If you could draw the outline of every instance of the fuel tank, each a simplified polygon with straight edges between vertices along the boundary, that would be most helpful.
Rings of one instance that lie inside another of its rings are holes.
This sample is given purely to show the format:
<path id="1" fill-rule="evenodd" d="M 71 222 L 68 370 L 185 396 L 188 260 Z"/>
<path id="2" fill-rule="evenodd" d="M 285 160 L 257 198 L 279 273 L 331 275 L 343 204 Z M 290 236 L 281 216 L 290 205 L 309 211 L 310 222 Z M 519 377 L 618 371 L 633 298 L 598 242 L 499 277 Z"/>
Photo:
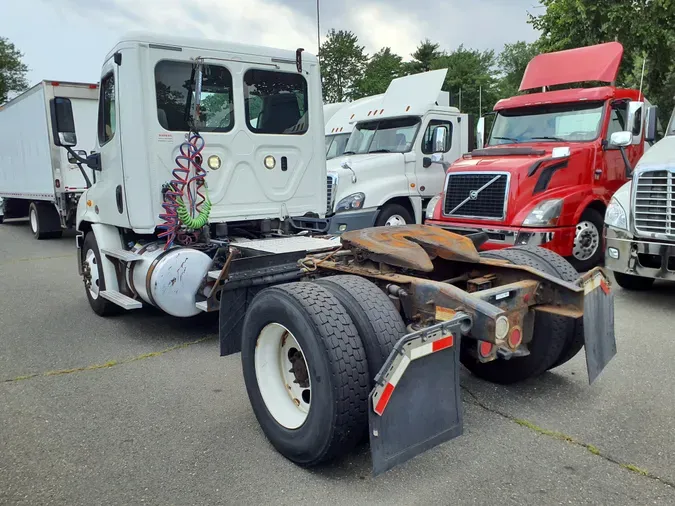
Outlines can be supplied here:
<path id="1" fill-rule="evenodd" d="M 139 260 L 129 264 L 126 274 L 127 282 L 132 291 L 146 302 L 155 306 L 172 316 L 181 317 L 189 317 L 197 314 L 201 311 L 196 307 L 196 295 L 202 285 L 212 262 L 211 258 L 200 250 L 184 247 L 174 247 L 167 250 L 163 250 L 164 242 L 156 242 L 133 248 L 135 253 L 143 257 Z"/>

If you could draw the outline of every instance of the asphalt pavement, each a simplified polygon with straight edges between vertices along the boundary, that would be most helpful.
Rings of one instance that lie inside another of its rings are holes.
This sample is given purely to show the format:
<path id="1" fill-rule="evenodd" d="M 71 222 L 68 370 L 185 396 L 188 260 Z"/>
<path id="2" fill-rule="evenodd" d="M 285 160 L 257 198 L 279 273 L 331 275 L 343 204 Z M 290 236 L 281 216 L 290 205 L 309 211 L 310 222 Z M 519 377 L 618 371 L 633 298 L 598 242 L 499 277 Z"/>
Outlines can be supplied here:
<path id="1" fill-rule="evenodd" d="M 594 385 L 588 386 L 583 355 L 534 381 L 510 387 L 494 386 L 462 372 L 465 433 L 458 437 L 379 477 L 372 479 L 367 446 L 338 462 L 314 470 L 301 469 L 280 456 L 265 439 L 250 408 L 243 383 L 239 356 L 218 357 L 217 320 L 208 315 L 180 321 L 148 308 L 111 318 L 100 318 L 90 310 L 77 272 L 73 234 L 57 240 L 35 241 L 25 221 L 9 221 L 0 226 L 0 504 L 176 504 L 291 504 L 465 504 L 488 505 L 608 504 L 617 505 L 675 504 L 675 338 L 675 285 L 658 284 L 652 292 L 637 295 L 615 287 L 618 354 Z"/>

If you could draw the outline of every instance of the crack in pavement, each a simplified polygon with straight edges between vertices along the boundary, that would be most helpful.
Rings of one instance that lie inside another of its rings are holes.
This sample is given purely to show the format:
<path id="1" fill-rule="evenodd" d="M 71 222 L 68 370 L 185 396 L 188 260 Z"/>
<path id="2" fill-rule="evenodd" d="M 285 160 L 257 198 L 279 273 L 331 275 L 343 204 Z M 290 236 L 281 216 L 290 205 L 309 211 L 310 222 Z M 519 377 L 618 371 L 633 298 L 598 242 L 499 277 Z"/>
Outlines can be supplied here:
<path id="1" fill-rule="evenodd" d="M 117 360 L 112 360 L 99 364 L 94 364 L 82 367 L 73 368 L 69 369 L 53 370 L 40 373 L 35 373 L 2 380 L 3 383 L 10 383 L 22 381 L 39 377 L 43 377 L 58 376 L 67 374 L 104 369 L 134 362 L 163 355 L 172 351 L 186 348 L 190 346 L 204 342 L 216 338 L 213 336 L 209 336 L 193 341 L 181 343 L 162 350 L 142 354 L 125 359 Z"/>
<path id="2" fill-rule="evenodd" d="M 529 429 L 537 433 L 554 439 L 561 440 L 585 449 L 594 455 L 598 456 L 611 463 L 636 474 L 646 477 L 659 482 L 675 490 L 675 483 L 652 473 L 635 465 L 623 462 L 609 455 L 593 445 L 576 439 L 563 433 L 543 428 L 527 420 L 520 419 L 498 409 L 489 406 L 479 399 L 475 393 L 463 386 L 461 387 L 474 401 L 467 401 L 487 411 L 502 417 L 521 426 Z"/>
<path id="3" fill-rule="evenodd" d="M 62 255 L 57 255 L 46 257 L 30 257 L 13 259 L 7 260 L 9 261 L 0 262 L 0 267 L 17 263 L 25 262 L 42 261 L 57 259 L 70 258 L 74 258 L 74 254 L 67 254 Z"/>

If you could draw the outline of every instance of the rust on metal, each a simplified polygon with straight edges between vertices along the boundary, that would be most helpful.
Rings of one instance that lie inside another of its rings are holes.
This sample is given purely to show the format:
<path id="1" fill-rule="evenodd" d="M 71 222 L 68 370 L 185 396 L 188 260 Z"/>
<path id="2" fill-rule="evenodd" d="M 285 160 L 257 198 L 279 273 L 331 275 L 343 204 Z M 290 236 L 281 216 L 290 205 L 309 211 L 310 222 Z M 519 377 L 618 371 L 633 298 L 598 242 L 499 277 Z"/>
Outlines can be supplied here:
<path id="1" fill-rule="evenodd" d="M 436 307 L 435 319 L 439 321 L 449 321 L 454 318 L 458 311 L 445 307 L 437 306 Z"/>
<path id="2" fill-rule="evenodd" d="M 480 257 L 472 241 L 467 237 L 444 230 L 440 228 L 423 225 L 407 225 L 398 227 L 377 227 L 350 231 L 342 234 L 341 239 L 344 248 L 350 249 L 357 254 L 374 261 L 402 268 L 425 272 L 433 271 L 433 259 L 439 257 L 447 260 L 480 263 Z"/>
<path id="3" fill-rule="evenodd" d="M 583 315 L 583 310 L 571 305 L 558 306 L 556 305 L 538 305 L 533 308 L 537 311 L 555 314 L 572 318 L 581 318 Z"/>

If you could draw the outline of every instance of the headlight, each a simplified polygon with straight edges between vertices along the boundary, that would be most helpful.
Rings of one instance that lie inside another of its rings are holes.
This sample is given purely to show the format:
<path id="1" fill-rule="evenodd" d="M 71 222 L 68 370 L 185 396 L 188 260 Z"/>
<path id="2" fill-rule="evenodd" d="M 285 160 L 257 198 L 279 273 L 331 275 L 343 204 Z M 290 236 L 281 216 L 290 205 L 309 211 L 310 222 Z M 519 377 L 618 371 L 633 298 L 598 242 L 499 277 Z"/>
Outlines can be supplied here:
<path id="1" fill-rule="evenodd" d="M 605 221 L 606 225 L 621 229 L 628 230 L 627 221 L 627 215 L 625 211 L 619 202 L 613 196 L 606 211 L 605 217 Z"/>
<path id="2" fill-rule="evenodd" d="M 540 202 L 529 214 L 523 222 L 523 226 L 527 227 L 544 226 L 553 226 L 557 225 L 560 214 L 562 210 L 563 200 L 561 199 L 551 199 Z"/>
<path id="3" fill-rule="evenodd" d="M 337 204 L 335 209 L 335 213 L 345 211 L 362 209 L 364 204 L 365 198 L 365 193 L 354 193 L 340 200 Z"/>
<path id="4" fill-rule="evenodd" d="M 427 205 L 426 210 L 426 214 L 425 212 L 426 219 L 433 219 L 434 212 L 437 205 L 441 199 L 442 195 L 437 195 L 431 199 Z"/>
<path id="5" fill-rule="evenodd" d="M 212 155 L 208 157 L 207 163 L 210 169 L 214 170 L 218 170 L 221 166 L 221 160 L 219 156 L 215 155 Z"/>

